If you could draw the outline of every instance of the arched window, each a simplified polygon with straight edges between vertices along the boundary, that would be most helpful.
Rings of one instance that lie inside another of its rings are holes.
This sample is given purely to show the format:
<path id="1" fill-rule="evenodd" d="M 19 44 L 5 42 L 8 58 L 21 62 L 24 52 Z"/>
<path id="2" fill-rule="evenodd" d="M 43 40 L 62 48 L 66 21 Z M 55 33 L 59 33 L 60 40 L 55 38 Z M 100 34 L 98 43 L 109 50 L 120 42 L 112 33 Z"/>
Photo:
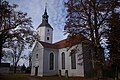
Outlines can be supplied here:
<path id="1" fill-rule="evenodd" d="M 61 58 L 62 62 L 61 60 L 62 63 L 62 69 L 65 69 L 65 53 L 63 51 L 61 55 L 62 57 L 61 56 L 62 60 Z"/>
<path id="2" fill-rule="evenodd" d="M 52 70 L 54 69 L 54 54 L 52 53 L 50 53 L 50 57 L 49 62 L 50 60 L 49 65 L 49 69 Z"/>
<path id="3" fill-rule="evenodd" d="M 38 59 L 38 54 L 36 54 L 36 59 Z"/>
<path id="4" fill-rule="evenodd" d="M 49 40 L 49 37 L 47 37 L 47 40 Z"/>
<path id="5" fill-rule="evenodd" d="M 71 53 L 71 67 L 72 69 L 76 69 L 76 54 L 74 50 L 72 50 Z"/>
<path id="6" fill-rule="evenodd" d="M 49 33 L 49 28 L 48 31 Z"/>

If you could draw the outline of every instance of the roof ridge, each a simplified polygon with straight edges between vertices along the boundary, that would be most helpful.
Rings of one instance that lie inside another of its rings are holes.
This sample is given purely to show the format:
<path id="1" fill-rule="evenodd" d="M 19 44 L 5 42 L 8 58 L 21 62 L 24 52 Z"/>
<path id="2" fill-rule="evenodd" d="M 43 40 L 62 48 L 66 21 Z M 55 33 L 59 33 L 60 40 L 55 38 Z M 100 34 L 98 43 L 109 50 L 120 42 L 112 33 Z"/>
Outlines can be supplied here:
<path id="1" fill-rule="evenodd" d="M 62 40 L 61 40 L 54 43 L 52 44 L 56 44 L 61 42 L 67 40 L 67 38 Z"/>
<path id="2" fill-rule="evenodd" d="M 62 48 L 71 47 L 78 44 L 82 43 L 82 41 L 87 40 L 88 40 L 86 37 L 81 34 L 77 34 L 79 35 L 72 36 L 69 38 L 64 39 L 60 41 L 53 43 L 53 44 L 41 41 L 39 41 L 43 46 L 47 48 L 60 49 Z"/>

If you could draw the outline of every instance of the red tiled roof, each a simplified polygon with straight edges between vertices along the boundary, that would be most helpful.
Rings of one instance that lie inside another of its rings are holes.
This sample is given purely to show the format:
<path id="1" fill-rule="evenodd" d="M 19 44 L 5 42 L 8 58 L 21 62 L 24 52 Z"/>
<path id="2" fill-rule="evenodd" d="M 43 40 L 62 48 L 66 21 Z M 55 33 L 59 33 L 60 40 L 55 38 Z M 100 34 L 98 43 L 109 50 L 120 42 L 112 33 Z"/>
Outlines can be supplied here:
<path id="1" fill-rule="evenodd" d="M 57 46 L 57 48 L 60 48 L 58 49 L 63 48 L 67 47 L 68 43 L 67 44 L 67 39 L 66 39 L 59 41 L 53 44 Z"/>
<path id="2" fill-rule="evenodd" d="M 59 49 L 73 46 L 80 43 L 84 40 L 86 40 L 86 39 L 83 35 L 77 34 L 75 35 L 70 37 L 66 39 L 60 41 L 53 44 L 48 43 L 40 41 L 40 42 L 44 47 L 51 48 Z"/>
<path id="3" fill-rule="evenodd" d="M 70 47 L 80 43 L 84 40 L 86 39 L 83 35 L 79 34 L 77 34 L 75 35 L 61 41 L 60 41 L 53 44 L 57 45 L 59 49 L 62 48 Z"/>
<path id="4" fill-rule="evenodd" d="M 40 41 L 39 41 L 44 47 L 49 48 L 53 48 L 57 49 L 57 46 L 53 44 L 48 43 Z"/>

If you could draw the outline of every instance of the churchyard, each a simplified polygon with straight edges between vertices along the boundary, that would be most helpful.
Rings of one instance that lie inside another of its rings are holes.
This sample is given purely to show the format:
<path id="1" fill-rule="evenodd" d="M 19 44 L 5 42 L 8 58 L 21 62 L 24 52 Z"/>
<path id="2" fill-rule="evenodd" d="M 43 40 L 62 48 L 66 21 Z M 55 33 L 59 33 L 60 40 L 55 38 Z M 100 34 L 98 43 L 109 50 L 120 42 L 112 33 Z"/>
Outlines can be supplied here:
<path id="1" fill-rule="evenodd" d="M 0 80 L 99 80 L 96 78 L 89 78 L 75 77 L 68 77 L 68 78 L 56 76 L 43 77 L 39 77 L 31 76 L 28 74 L 0 74 Z M 110 79 L 106 78 L 103 78 L 105 79 L 98 79 L 101 80 L 114 80 L 109 78 Z"/>

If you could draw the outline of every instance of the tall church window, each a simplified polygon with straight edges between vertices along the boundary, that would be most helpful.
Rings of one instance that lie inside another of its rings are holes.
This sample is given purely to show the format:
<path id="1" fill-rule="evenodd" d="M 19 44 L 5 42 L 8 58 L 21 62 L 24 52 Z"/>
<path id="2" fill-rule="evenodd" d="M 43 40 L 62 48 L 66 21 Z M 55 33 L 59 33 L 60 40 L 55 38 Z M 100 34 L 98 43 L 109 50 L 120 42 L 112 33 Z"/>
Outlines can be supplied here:
<path id="1" fill-rule="evenodd" d="M 52 70 L 54 69 L 54 54 L 52 53 L 50 53 L 50 57 L 49 62 L 50 60 L 49 65 L 49 69 Z"/>
<path id="2" fill-rule="evenodd" d="M 76 69 L 76 55 L 75 50 L 72 50 L 71 53 L 71 69 Z"/>
<path id="3" fill-rule="evenodd" d="M 65 69 L 65 53 L 64 52 L 61 54 L 62 58 L 61 56 L 62 60 L 61 58 L 62 62 L 61 60 L 62 64 L 62 69 Z"/>

